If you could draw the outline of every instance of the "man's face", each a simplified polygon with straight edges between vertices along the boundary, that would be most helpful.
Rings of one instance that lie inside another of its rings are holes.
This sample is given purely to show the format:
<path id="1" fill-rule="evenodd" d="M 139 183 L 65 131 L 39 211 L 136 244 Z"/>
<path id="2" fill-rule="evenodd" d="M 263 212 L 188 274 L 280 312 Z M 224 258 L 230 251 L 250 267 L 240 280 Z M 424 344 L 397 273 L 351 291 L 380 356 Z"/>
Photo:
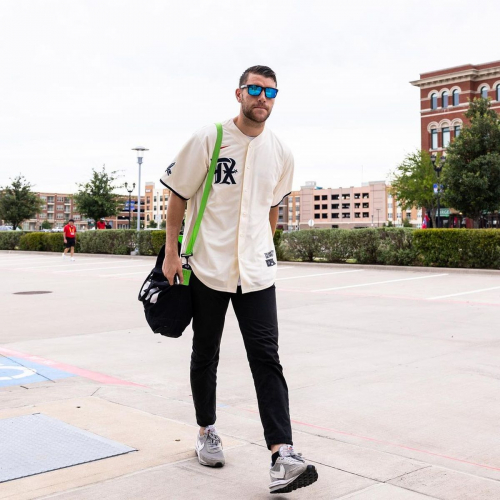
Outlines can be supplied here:
<path id="1" fill-rule="evenodd" d="M 69 221 L 69 224 L 72 228 L 74 226 L 74 222 L 73 221 Z"/>
<path id="2" fill-rule="evenodd" d="M 237 99 L 241 104 L 241 108 L 244 115 L 248 119 L 258 123 L 265 122 L 270 115 L 274 104 L 275 99 L 270 99 L 266 98 L 264 88 L 259 96 L 252 96 L 248 94 L 248 90 L 246 89 L 236 89 L 236 95 Z M 271 87 L 276 88 L 276 84 L 274 80 L 263 76 L 250 73 L 246 82 L 246 85 L 257 85 L 263 87 Z"/>

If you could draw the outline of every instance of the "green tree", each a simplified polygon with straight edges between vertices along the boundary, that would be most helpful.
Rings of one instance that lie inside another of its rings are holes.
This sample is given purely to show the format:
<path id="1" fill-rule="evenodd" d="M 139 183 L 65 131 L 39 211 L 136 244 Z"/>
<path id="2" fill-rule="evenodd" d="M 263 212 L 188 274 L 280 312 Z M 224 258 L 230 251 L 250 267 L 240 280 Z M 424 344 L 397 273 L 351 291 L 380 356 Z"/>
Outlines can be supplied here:
<path id="1" fill-rule="evenodd" d="M 102 218 L 111 217 L 116 215 L 121 212 L 122 202 L 119 196 L 115 191 L 119 186 L 115 186 L 114 182 L 118 179 L 115 171 L 107 173 L 104 166 L 101 171 L 92 170 L 93 174 L 89 182 L 78 185 L 79 189 L 73 198 L 75 202 L 77 211 L 87 217 L 97 221 Z"/>
<path id="2" fill-rule="evenodd" d="M 162 220 L 160 224 L 160 229 L 164 229 L 162 230 L 166 229 L 166 220 Z"/>
<path id="3" fill-rule="evenodd" d="M 0 188 L 0 218 L 12 225 L 14 230 L 18 228 L 23 221 L 34 217 L 42 208 L 43 203 L 37 195 L 31 190 L 32 186 L 21 174 L 13 180 L 11 185 L 6 187 Z"/>
<path id="4" fill-rule="evenodd" d="M 41 228 L 44 229 L 52 229 L 53 224 L 51 224 L 48 220 L 44 220 L 41 225 Z"/>
<path id="5" fill-rule="evenodd" d="M 148 225 L 149 228 L 157 228 L 158 226 L 157 222 L 153 220 L 151 220 Z"/>
<path id="6" fill-rule="evenodd" d="M 444 189 L 444 201 L 450 206 L 460 211 L 467 217 L 473 219 L 475 228 L 479 227 L 480 216 L 485 212 L 494 212 L 500 208 L 500 119 L 498 114 L 490 108 L 490 99 L 479 98 L 470 102 L 469 108 L 464 115 L 471 124 L 464 126 L 459 136 L 449 146 L 447 150 L 447 160 L 443 169 L 442 181 Z"/>
<path id="7" fill-rule="evenodd" d="M 403 210 L 408 210 L 415 206 L 419 208 L 424 207 L 430 211 L 433 227 L 436 227 L 436 218 L 437 198 L 433 190 L 433 186 L 437 181 L 437 175 L 434 169 L 428 152 L 419 150 L 408 155 L 392 174 L 391 185 L 391 191 L 401 205 Z"/>

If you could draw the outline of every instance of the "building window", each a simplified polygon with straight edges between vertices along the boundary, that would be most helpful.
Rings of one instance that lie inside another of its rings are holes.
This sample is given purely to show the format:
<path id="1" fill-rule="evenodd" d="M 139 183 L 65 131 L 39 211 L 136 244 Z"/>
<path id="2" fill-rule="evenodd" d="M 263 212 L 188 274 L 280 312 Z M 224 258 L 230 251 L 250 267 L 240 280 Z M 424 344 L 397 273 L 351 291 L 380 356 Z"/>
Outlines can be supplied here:
<path id="1" fill-rule="evenodd" d="M 315 195 L 314 198 L 315 201 L 320 200 L 320 196 L 319 195 Z"/>
<path id="2" fill-rule="evenodd" d="M 453 106 L 458 106 L 460 101 L 460 94 L 459 90 L 455 89 L 452 94 L 453 98 Z"/>
<path id="3" fill-rule="evenodd" d="M 498 86 L 497 84 L 496 91 L 496 100 L 499 101 L 500 101 L 500 83 Z"/>
<path id="4" fill-rule="evenodd" d="M 321 198 L 323 200 L 327 200 L 327 195 L 322 195 Z"/>
<path id="5" fill-rule="evenodd" d="M 322 219 L 325 219 L 329 216 L 325 213 L 322 214 Z"/>
<path id="6" fill-rule="evenodd" d="M 387 204 L 388 208 L 392 209 L 393 205 L 392 202 L 391 202 Z"/>
<path id="7" fill-rule="evenodd" d="M 331 216 L 332 214 L 332 218 L 334 218 L 338 219 L 339 217 L 339 213 L 332 213 Z"/>
<path id="8" fill-rule="evenodd" d="M 57 196 L 57 202 L 62 202 L 64 201 L 64 197 L 60 196 Z"/>
<path id="9" fill-rule="evenodd" d="M 392 199 L 392 197 L 393 197 L 391 193 L 388 193 L 388 197 L 387 195 L 388 199 Z"/>
<path id="10" fill-rule="evenodd" d="M 64 206 L 62 205 L 57 205 L 57 210 L 60 211 L 64 210 Z"/>
<path id="11" fill-rule="evenodd" d="M 455 124 L 454 129 L 455 138 L 459 136 L 461 131 L 461 129 L 460 125 L 456 125 Z"/>
<path id="12" fill-rule="evenodd" d="M 438 134 L 437 129 L 432 129 L 431 132 L 431 149 L 437 149 L 438 147 Z"/>
<path id="13" fill-rule="evenodd" d="M 327 204 L 322 204 L 322 209 L 325 210 L 329 207 L 328 206 Z"/>
<path id="14" fill-rule="evenodd" d="M 337 229 L 340 227 L 337 225 L 332 225 L 332 229 Z"/>
<path id="15" fill-rule="evenodd" d="M 342 205 L 342 209 L 350 209 L 350 203 L 343 203 Z"/>
<path id="16" fill-rule="evenodd" d="M 63 219 L 63 214 L 59 214 L 61 213 L 57 214 L 56 218 L 59 219 Z"/>
<path id="17" fill-rule="evenodd" d="M 360 203 L 355 203 L 354 206 L 355 210 L 356 209 L 360 208 Z"/>
<path id="18" fill-rule="evenodd" d="M 331 207 L 333 209 L 338 210 L 339 208 L 339 204 L 332 204 Z"/>
<path id="19" fill-rule="evenodd" d="M 363 193 L 363 194 L 362 198 L 365 199 L 369 199 L 369 193 Z"/>
<path id="20" fill-rule="evenodd" d="M 342 216 L 342 218 L 350 218 L 350 213 L 343 213 Z"/>
<path id="21" fill-rule="evenodd" d="M 355 218 L 360 218 L 360 214 L 361 215 L 359 212 L 355 212 Z"/>
<path id="22" fill-rule="evenodd" d="M 50 203 L 54 203 L 54 196 L 48 196 L 47 198 L 47 202 Z"/>
<path id="23" fill-rule="evenodd" d="M 355 193 L 354 195 L 354 199 L 360 199 L 360 195 L 359 193 Z"/>
<path id="24" fill-rule="evenodd" d="M 488 96 L 488 90 L 486 86 L 482 86 L 480 90 L 480 94 L 482 98 L 487 98 Z"/>
<path id="25" fill-rule="evenodd" d="M 363 218 L 369 218 L 369 212 L 363 212 Z"/>
<path id="26" fill-rule="evenodd" d="M 350 194 L 343 194 L 342 197 L 343 200 L 349 200 L 350 198 Z"/>
<path id="27" fill-rule="evenodd" d="M 363 203 L 363 208 L 369 208 L 369 203 Z"/>
<path id="28" fill-rule="evenodd" d="M 411 211 L 407 211 L 406 214 L 406 218 L 411 219 Z"/>
<path id="29" fill-rule="evenodd" d="M 315 210 L 319 210 L 320 209 L 320 205 L 319 204 L 315 204 L 314 207 Z"/>
<path id="30" fill-rule="evenodd" d="M 393 216 L 392 212 L 388 212 L 388 219 L 392 220 Z"/>
<path id="31" fill-rule="evenodd" d="M 450 129 L 449 127 L 445 127 L 443 128 L 442 129 L 442 147 L 444 148 L 448 147 L 448 146 L 450 142 Z"/>
<path id="32" fill-rule="evenodd" d="M 448 96 L 449 96 L 448 92 L 444 91 L 442 95 L 442 108 L 447 108 L 448 106 Z"/>
<path id="33" fill-rule="evenodd" d="M 431 94 L 430 99 L 431 109 L 433 110 L 437 109 L 437 95 L 438 94 L 435 93 Z"/>
<path id="34" fill-rule="evenodd" d="M 316 214 L 318 213 L 314 214 L 314 218 L 317 219 L 321 218 L 320 217 L 320 214 Z"/>
<path id="35" fill-rule="evenodd" d="M 334 200 L 339 200 L 339 195 L 337 194 L 333 194 L 335 195 L 331 195 L 331 199 Z"/>

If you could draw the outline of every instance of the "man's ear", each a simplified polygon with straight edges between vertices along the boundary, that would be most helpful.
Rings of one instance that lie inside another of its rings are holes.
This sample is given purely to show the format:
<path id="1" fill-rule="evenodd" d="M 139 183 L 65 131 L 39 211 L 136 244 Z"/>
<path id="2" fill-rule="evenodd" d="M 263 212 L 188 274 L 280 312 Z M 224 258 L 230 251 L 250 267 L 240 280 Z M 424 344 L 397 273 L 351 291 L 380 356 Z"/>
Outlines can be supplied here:
<path id="1" fill-rule="evenodd" d="M 241 97 L 242 90 L 238 88 L 235 92 L 236 98 L 238 102 L 242 102 L 242 95 Z"/>

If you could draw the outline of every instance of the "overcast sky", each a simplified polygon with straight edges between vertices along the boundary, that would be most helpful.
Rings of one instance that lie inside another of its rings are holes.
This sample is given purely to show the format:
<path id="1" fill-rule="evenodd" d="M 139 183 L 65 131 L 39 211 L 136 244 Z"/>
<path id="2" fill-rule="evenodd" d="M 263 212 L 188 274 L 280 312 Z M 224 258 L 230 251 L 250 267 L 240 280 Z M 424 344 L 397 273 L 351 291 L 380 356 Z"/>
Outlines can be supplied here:
<path id="1" fill-rule="evenodd" d="M 234 92 L 240 75 L 249 65 L 264 64 L 276 70 L 280 92 L 267 125 L 292 147 L 295 157 L 295 189 L 312 179 L 324 187 L 348 187 L 368 180 L 383 180 L 406 154 L 420 146 L 419 89 L 408 84 L 423 72 L 469 63 L 481 63 L 500 59 L 497 41 L 499 5 L 495 0 L 476 3 L 460 0 L 364 0 L 360 1 L 290 0 L 267 1 L 191 0 L 0 0 L 0 186 L 21 172 L 40 191 L 75 192 L 77 183 L 88 180 L 94 167 L 121 171 L 122 181 L 137 182 L 137 164 L 132 148 L 139 145 L 150 149 L 143 162 L 143 180 L 157 181 L 183 143 L 201 126 L 238 115 Z"/>

